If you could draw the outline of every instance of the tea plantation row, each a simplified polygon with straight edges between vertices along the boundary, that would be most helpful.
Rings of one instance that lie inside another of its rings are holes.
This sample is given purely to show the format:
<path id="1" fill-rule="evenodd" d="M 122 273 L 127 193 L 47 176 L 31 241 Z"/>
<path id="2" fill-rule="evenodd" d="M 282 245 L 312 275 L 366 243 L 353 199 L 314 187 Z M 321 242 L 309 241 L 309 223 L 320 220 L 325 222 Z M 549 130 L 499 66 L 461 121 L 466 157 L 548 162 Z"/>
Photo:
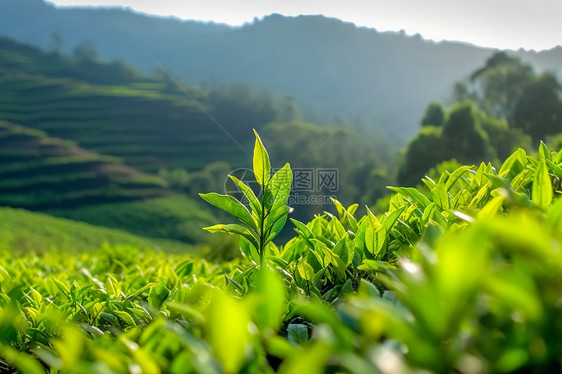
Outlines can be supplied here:
<path id="1" fill-rule="evenodd" d="M 208 232 L 224 231 L 240 235 L 241 259 L 226 263 L 210 263 L 200 258 L 138 250 L 128 246 L 106 247 L 97 253 L 80 253 L 74 257 L 53 252 L 40 254 L 0 252 L 0 370 L 30 373 L 56 372 L 81 373 L 299 373 L 520 372 L 556 372 L 561 370 L 562 348 L 562 199 L 557 199 L 562 177 L 562 153 L 554 154 L 542 144 L 535 158 L 518 149 L 497 171 L 490 165 L 464 166 L 435 180 L 426 177 L 419 188 L 395 188 L 387 214 L 357 216 L 357 204 L 346 208 L 334 200 L 335 212 L 320 214 L 306 224 L 292 220 L 297 235 L 280 247 L 271 242 L 291 213 L 286 204 L 291 173 L 288 165 L 271 177 L 268 154 L 257 137 L 253 170 L 264 193 L 258 194 L 238 183 L 249 202 L 249 209 L 229 196 L 206 194 L 202 198 L 238 217 L 238 223 L 209 227 Z"/>

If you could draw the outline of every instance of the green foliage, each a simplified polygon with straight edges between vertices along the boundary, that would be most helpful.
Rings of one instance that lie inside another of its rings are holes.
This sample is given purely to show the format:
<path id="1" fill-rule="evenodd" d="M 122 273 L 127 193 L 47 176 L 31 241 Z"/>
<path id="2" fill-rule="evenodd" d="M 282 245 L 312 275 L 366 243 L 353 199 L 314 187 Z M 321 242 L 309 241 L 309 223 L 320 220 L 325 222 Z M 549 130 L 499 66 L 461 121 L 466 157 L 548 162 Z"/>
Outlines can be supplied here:
<path id="1" fill-rule="evenodd" d="M 178 194 L 165 197 L 140 201 L 134 201 L 91 205 L 70 210 L 50 210 L 48 213 L 58 216 L 86 222 L 96 225 L 120 229 L 145 237 L 176 240 L 192 244 L 201 244 L 206 242 L 206 236 L 200 229 L 217 221 L 209 212 L 202 209 L 197 202 L 187 196 Z"/>
<path id="2" fill-rule="evenodd" d="M 506 119 L 511 127 L 522 129 L 524 133 L 530 135 L 535 145 L 549 136 L 562 132 L 562 101 L 560 97 L 562 89 L 555 75 L 551 73 L 536 74 L 531 66 L 523 62 L 518 58 L 503 52 L 497 52 L 489 58 L 484 66 L 473 73 L 471 77 L 471 84 L 467 87 L 465 98 L 470 98 L 478 103 L 479 107 L 496 117 Z"/>
<path id="3" fill-rule="evenodd" d="M 535 78 L 526 86 L 525 91 L 521 94 L 514 110 L 513 121 L 513 126 L 517 128 L 521 128 L 525 133 L 530 134 L 534 141 L 545 140 L 550 136 L 562 132 L 562 87 L 555 76 L 551 74 L 544 74 Z"/>
<path id="4" fill-rule="evenodd" d="M 240 235 L 249 242 L 252 247 L 247 254 L 256 251 L 261 268 L 265 267 L 265 257 L 266 247 L 281 231 L 291 210 L 287 205 L 292 182 L 292 174 L 289 164 L 280 169 L 272 176 L 269 156 L 257 132 L 253 130 L 256 138 L 253 159 L 253 170 L 255 178 L 261 189 L 261 196 L 259 200 L 251 189 L 236 178 L 231 176 L 232 180 L 238 185 L 246 198 L 250 203 L 251 212 L 242 203 L 232 196 L 213 193 L 200 194 L 202 199 L 239 219 L 242 225 L 217 225 L 205 228 L 208 232 L 223 232 Z"/>
<path id="5" fill-rule="evenodd" d="M 489 142 L 487 134 L 483 131 L 478 114 L 478 110 L 473 103 L 465 102 L 454 106 L 449 113 L 447 122 L 444 127 L 442 135 L 446 141 L 446 147 L 448 147 L 450 152 L 454 152 L 457 157 L 463 162 L 474 162 L 490 158 L 489 149 Z"/>
<path id="6" fill-rule="evenodd" d="M 394 187 L 388 211 L 376 216 L 368 210 L 359 218 L 356 204 L 346 207 L 334 199 L 335 215 L 325 212 L 306 224 L 292 219 L 297 235 L 282 246 L 252 244 L 243 238 L 239 246 L 247 257 L 217 265 L 191 256 L 168 255 L 119 245 L 73 257 L 51 251 L 43 254 L 25 253 L 17 257 L 2 248 L 0 254 L 0 368 L 5 371 L 16 369 L 24 373 L 61 372 L 92 373 L 138 371 L 150 373 L 328 372 L 553 372 L 559 370 L 562 357 L 560 303 L 562 264 L 562 205 L 559 192 L 562 176 L 562 156 L 541 145 L 536 159 L 520 149 L 509 156 L 498 171 L 488 164 L 443 167 L 440 175 L 424 178 L 425 189 Z M 216 230 L 253 236 L 272 223 L 264 213 L 274 216 L 275 206 L 284 207 L 285 179 L 280 173 L 261 180 L 265 192 L 259 199 L 250 188 L 240 188 L 247 195 L 251 211 L 226 197 L 206 194 L 205 199 L 235 214 L 240 224 L 224 225 Z M 267 153 L 257 137 L 257 165 L 267 165 Z"/>
<path id="7" fill-rule="evenodd" d="M 151 248 L 169 251 L 174 253 L 187 252 L 201 252 L 202 248 L 178 241 L 167 239 L 150 239 L 145 236 L 140 236 L 121 230 L 107 228 L 50 216 L 44 214 L 3 207 L 0 211 L 0 246 L 4 250 L 16 253 L 60 251 L 65 253 L 90 252 L 101 247 L 105 244 L 113 245 L 124 244 L 134 244 L 140 248 Z"/>
<path id="8" fill-rule="evenodd" d="M 264 127 L 261 133 L 264 140 L 269 144 L 273 164 L 290 163 L 293 169 L 309 169 L 313 168 L 337 170 L 339 182 L 335 191 L 319 185 L 313 187 L 322 191 L 313 191 L 316 195 L 320 194 L 326 198 L 322 200 L 318 199 L 316 204 L 308 204 L 295 207 L 294 217 L 300 220 L 309 220 L 317 212 L 332 208 L 328 196 L 337 197 L 342 203 L 350 205 L 355 202 L 362 204 L 369 204 L 388 193 L 385 187 L 394 180 L 394 165 L 396 161 L 396 152 L 382 135 L 373 130 L 372 125 L 357 131 L 345 127 L 321 126 L 304 122 L 293 121 L 288 123 L 275 122 Z M 307 198 L 312 195 L 305 191 L 296 191 L 301 196 Z"/>
<path id="9" fill-rule="evenodd" d="M 475 102 L 465 101 L 454 105 L 447 114 L 445 123 L 440 127 L 428 125 L 421 128 L 417 137 L 412 140 L 407 149 L 398 176 L 398 182 L 407 185 L 415 185 L 421 177 L 440 162 L 452 159 L 465 163 L 478 163 L 484 160 L 492 160 L 495 164 L 498 159 L 502 160 L 508 157 L 516 147 L 530 147 L 530 138 L 518 129 L 511 129 L 506 122 L 492 117 L 476 107 Z"/>
<path id="10" fill-rule="evenodd" d="M 442 128 L 438 128 L 433 126 L 426 126 L 421 128 L 419 133 L 409 144 L 405 153 L 403 162 L 400 168 L 397 179 L 399 183 L 406 185 L 411 185 L 417 183 L 428 170 L 439 163 L 449 158 L 444 154 L 444 143 L 442 137 Z"/>
<path id="11" fill-rule="evenodd" d="M 443 107 L 440 103 L 430 103 L 427 107 L 421 122 L 421 126 L 430 126 L 441 127 L 445 122 L 445 111 Z"/>
<path id="12" fill-rule="evenodd" d="M 530 65 L 523 63 L 520 59 L 505 52 L 501 51 L 495 53 L 487 60 L 485 65 L 472 73 L 470 80 L 472 85 L 476 86 L 470 91 L 470 97 L 478 102 L 479 106 L 486 110 L 493 116 L 506 119 L 511 123 L 515 107 L 520 96 L 525 90 L 526 85 L 533 77 L 535 73 Z"/>

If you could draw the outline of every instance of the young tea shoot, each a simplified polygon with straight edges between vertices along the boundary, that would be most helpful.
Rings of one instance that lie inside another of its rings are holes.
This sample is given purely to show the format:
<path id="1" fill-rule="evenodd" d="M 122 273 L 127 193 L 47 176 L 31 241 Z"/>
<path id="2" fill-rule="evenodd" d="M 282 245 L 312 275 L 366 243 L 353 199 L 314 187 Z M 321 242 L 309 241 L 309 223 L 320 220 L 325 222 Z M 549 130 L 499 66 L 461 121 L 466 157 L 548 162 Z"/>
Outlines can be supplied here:
<path id="1" fill-rule="evenodd" d="M 288 162 L 272 176 L 269 156 L 257 132 L 253 130 L 256 136 L 253 158 L 253 170 L 255 178 L 261 189 L 261 194 L 259 198 L 250 187 L 232 175 L 228 176 L 242 192 L 249 204 L 249 210 L 243 203 L 232 196 L 214 193 L 200 194 L 202 199 L 239 219 L 240 224 L 220 224 L 204 228 L 210 232 L 224 232 L 239 235 L 250 244 L 248 254 L 251 259 L 259 261 L 261 268 L 264 264 L 266 247 L 280 232 L 286 223 L 288 215 L 292 210 L 287 204 L 290 193 L 292 181 L 292 172 Z"/>

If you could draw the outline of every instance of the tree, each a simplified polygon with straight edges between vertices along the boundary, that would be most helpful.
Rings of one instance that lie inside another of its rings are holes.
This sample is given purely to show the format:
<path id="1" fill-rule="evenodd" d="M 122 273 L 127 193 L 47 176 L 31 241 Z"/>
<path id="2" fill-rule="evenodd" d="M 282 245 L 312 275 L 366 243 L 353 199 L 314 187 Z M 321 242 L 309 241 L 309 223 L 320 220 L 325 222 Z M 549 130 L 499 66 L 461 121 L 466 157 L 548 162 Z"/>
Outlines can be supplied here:
<path id="1" fill-rule="evenodd" d="M 503 159 L 508 156 L 514 148 L 523 145 L 530 145 L 530 139 L 519 129 L 513 129 L 509 128 L 507 121 L 495 118 L 480 110 L 473 101 L 464 101 L 453 106 L 448 113 L 444 113 L 445 123 L 440 127 L 429 125 L 423 126 L 417 136 L 410 142 L 405 153 L 403 162 L 398 175 L 398 183 L 405 185 L 416 185 L 429 170 L 444 161 L 455 159 L 463 163 L 475 164 L 485 160 Z"/>
<path id="2" fill-rule="evenodd" d="M 76 46 L 74 50 L 74 56 L 81 60 L 94 61 L 98 58 L 98 54 L 95 47 L 93 42 L 88 40 L 89 41 L 84 41 Z"/>
<path id="3" fill-rule="evenodd" d="M 302 184 L 298 188 L 298 194 L 304 197 L 322 196 L 312 204 L 299 204 L 294 213 L 297 219 L 308 219 L 316 212 L 322 209 L 326 209 L 332 204 L 328 196 L 336 195 L 338 200 L 345 204 L 357 202 L 372 204 L 376 199 L 388 193 L 385 187 L 390 184 L 393 176 L 390 171 L 394 162 L 394 151 L 382 136 L 364 131 L 359 133 L 350 128 L 324 126 L 295 121 L 286 123 L 276 122 L 267 125 L 262 132 L 263 138 L 269 145 L 273 165 L 279 165 L 287 161 L 293 166 L 296 184 L 304 180 L 305 176 L 313 185 Z M 324 175 L 333 173 L 335 185 L 322 183 L 318 170 L 323 170 Z"/>
<path id="4" fill-rule="evenodd" d="M 64 41 L 60 33 L 54 33 L 52 34 L 53 44 L 53 52 L 58 55 L 59 55 L 62 53 L 62 49 L 64 45 Z"/>
<path id="5" fill-rule="evenodd" d="M 478 109 L 474 103 L 469 101 L 465 101 L 456 105 L 451 109 L 448 120 L 443 129 L 443 136 L 450 153 L 453 156 L 463 163 L 470 163 L 490 158 L 490 154 L 488 136 L 481 126 Z"/>
<path id="6" fill-rule="evenodd" d="M 430 126 L 428 125 L 439 127 L 443 126 L 445 119 L 445 115 L 443 106 L 439 103 L 434 102 L 429 104 L 422 119 L 421 124 L 423 126 Z"/>
<path id="7" fill-rule="evenodd" d="M 535 75 L 533 68 L 529 65 L 524 63 L 517 57 L 511 56 L 505 52 L 497 52 L 489 58 L 484 66 L 478 69 L 471 75 L 470 80 L 473 86 L 472 91 L 469 96 L 478 103 L 479 107 L 495 117 L 505 119 L 512 124 L 516 104 L 521 96 L 525 91 L 527 85 L 531 82 Z"/>
<path id="8" fill-rule="evenodd" d="M 412 186 L 420 183 L 421 179 L 427 171 L 439 163 L 449 158 L 449 153 L 446 147 L 442 135 L 442 129 L 434 126 L 426 126 L 421 128 L 420 132 L 409 144 L 405 153 L 403 162 L 398 174 L 397 180 L 400 185 Z"/>
<path id="9" fill-rule="evenodd" d="M 530 134 L 535 144 L 542 140 L 546 141 L 548 136 L 562 132 L 562 103 L 560 96 L 562 87 L 553 74 L 547 73 L 534 79 L 526 87 L 516 104 L 513 117 L 513 126 L 521 129 L 526 133 Z"/>
<path id="10" fill-rule="evenodd" d="M 160 169 L 158 174 L 167 184 L 168 188 L 174 191 L 182 193 L 186 190 L 190 183 L 191 179 L 189 173 L 184 169 L 178 169 L 180 168 L 171 170 L 167 169 Z"/>
<path id="11" fill-rule="evenodd" d="M 523 148 L 530 149 L 532 145 L 531 137 L 523 132 L 522 129 L 518 129 L 510 128 L 506 120 L 495 118 L 482 111 L 479 111 L 480 123 L 481 128 L 487 133 L 489 139 L 490 147 L 493 151 L 499 160 L 504 160 L 512 154 L 512 152 L 518 148 Z"/>

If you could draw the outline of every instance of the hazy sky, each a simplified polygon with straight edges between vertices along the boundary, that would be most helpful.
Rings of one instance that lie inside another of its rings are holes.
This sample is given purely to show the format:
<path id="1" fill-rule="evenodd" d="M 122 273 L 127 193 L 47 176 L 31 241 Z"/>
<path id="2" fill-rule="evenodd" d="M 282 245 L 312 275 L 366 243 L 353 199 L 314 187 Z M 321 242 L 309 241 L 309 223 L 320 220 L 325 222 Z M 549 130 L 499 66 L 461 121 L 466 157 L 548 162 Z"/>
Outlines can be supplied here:
<path id="1" fill-rule="evenodd" d="M 239 25 L 272 13 L 280 13 L 285 15 L 320 14 L 352 22 L 358 25 L 373 27 L 379 30 L 404 30 L 409 34 L 419 33 L 426 38 L 436 40 L 460 40 L 483 46 L 517 49 L 522 47 L 528 49 L 547 49 L 562 44 L 562 0 L 370 0 L 350 0 L 346 1 L 320 0 L 185 0 L 49 0 L 58 5 L 93 5 L 130 7 L 141 12 L 166 16 L 172 15 L 184 19 L 191 19 Z"/>

